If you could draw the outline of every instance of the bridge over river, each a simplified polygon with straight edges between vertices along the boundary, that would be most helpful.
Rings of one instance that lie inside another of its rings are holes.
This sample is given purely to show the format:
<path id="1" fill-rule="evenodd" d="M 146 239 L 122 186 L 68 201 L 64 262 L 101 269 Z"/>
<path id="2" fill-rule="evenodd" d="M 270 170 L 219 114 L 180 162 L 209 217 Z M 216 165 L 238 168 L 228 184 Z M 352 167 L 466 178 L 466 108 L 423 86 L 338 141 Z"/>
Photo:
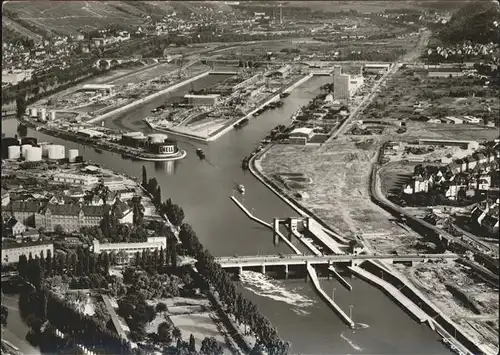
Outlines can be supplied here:
<path id="1" fill-rule="evenodd" d="M 224 268 L 239 268 L 250 267 L 281 266 L 313 264 L 353 263 L 354 267 L 367 260 L 384 260 L 391 263 L 398 262 L 426 262 L 430 260 L 445 260 L 443 259 L 454 260 L 460 258 L 460 255 L 447 253 L 448 254 L 419 254 L 397 255 L 370 255 L 366 254 L 350 255 L 326 255 L 322 256 L 302 255 L 276 255 L 254 256 L 230 257 L 220 257 L 215 260 Z"/>

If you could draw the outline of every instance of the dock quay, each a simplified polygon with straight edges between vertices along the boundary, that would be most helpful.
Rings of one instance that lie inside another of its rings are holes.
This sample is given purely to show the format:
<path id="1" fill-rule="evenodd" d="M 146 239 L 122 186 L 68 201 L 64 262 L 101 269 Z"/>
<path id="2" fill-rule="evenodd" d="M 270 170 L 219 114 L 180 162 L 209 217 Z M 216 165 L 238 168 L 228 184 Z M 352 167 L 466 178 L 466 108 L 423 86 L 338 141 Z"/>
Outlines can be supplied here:
<path id="1" fill-rule="evenodd" d="M 307 271 L 310 278 L 313 284 L 315 289 L 318 293 L 328 304 L 341 318 L 346 324 L 352 328 L 354 328 L 355 324 L 352 320 L 324 291 L 319 283 L 317 275 L 315 270 L 311 264 L 307 263 Z"/>
<path id="2" fill-rule="evenodd" d="M 72 132 L 50 128 L 36 122 L 32 121 L 23 116 L 20 120 L 21 123 L 31 128 L 37 129 L 42 133 L 52 136 L 99 149 L 106 150 L 114 153 L 118 153 L 133 159 L 148 161 L 171 161 L 183 159 L 188 153 L 184 150 L 180 150 L 175 154 L 165 155 L 149 153 L 138 149 L 134 149 L 127 146 L 114 143 L 104 142 L 99 142 L 93 139 L 83 138 Z"/>
<path id="3" fill-rule="evenodd" d="M 177 83 L 157 92 L 135 101 L 126 105 L 104 114 L 96 117 L 88 121 L 88 123 L 96 123 L 116 115 L 124 111 L 130 110 L 130 109 L 148 102 L 158 97 L 167 93 L 175 90 L 194 81 L 198 80 L 206 76 L 210 75 L 210 71 L 203 71 L 203 72 L 185 80 Z"/>
<path id="4" fill-rule="evenodd" d="M 264 226 L 269 228 L 273 231 L 273 226 L 270 224 L 256 217 L 239 201 L 233 196 L 231 196 L 231 198 L 242 211 L 251 219 Z M 288 240 L 282 233 L 278 231 L 277 234 L 281 239 L 285 241 L 290 248 L 298 255 L 302 254 L 299 249 Z"/>

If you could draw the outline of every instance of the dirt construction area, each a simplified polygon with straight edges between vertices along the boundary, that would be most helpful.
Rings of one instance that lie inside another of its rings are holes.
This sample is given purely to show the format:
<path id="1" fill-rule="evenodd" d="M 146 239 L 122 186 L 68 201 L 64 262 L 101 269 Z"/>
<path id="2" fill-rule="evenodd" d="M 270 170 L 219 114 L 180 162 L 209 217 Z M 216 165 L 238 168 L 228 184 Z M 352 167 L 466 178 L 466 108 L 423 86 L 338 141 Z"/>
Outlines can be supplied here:
<path id="1" fill-rule="evenodd" d="M 499 324 L 499 298 L 498 289 L 494 289 L 479 280 L 475 280 L 468 269 L 463 265 L 451 261 L 437 265 L 423 264 L 417 264 L 411 268 L 401 265 L 394 266 L 414 284 L 433 303 L 449 317 L 487 353 L 497 354 L 499 342 L 498 338 Z"/>
<path id="2" fill-rule="evenodd" d="M 342 137 L 320 148 L 288 145 L 277 145 L 273 147 L 256 163 L 257 167 L 261 166 L 264 173 L 284 189 L 290 197 L 295 198 L 295 194 L 299 192 L 302 197 L 298 202 L 314 213 L 332 228 L 344 235 L 362 234 L 367 242 L 372 245 L 374 251 L 381 253 L 388 253 L 397 248 L 398 252 L 411 252 L 418 238 L 390 220 L 391 216 L 371 202 L 369 192 L 369 178 L 371 171 L 371 164 L 375 158 L 377 143 L 373 136 L 369 137 L 371 145 L 362 144 L 369 138 Z M 294 184 L 293 190 L 279 182 L 273 177 L 288 173 L 301 173 L 312 180 L 309 184 Z"/>

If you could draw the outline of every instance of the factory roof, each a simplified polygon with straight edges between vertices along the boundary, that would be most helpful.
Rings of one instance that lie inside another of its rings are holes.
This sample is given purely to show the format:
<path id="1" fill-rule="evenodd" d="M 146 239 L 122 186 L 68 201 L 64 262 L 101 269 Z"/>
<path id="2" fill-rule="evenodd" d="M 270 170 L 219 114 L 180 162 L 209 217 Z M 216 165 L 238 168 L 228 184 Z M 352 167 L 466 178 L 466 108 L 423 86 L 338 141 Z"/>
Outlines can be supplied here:
<path id="1" fill-rule="evenodd" d="M 197 95 L 187 94 L 183 97 L 188 98 L 216 98 L 220 96 L 220 94 L 215 94 Z"/>
<path id="2" fill-rule="evenodd" d="M 365 67 L 372 68 L 376 68 L 381 67 L 386 68 L 390 67 L 391 64 L 385 63 L 367 63 L 366 62 Z"/>
<path id="3" fill-rule="evenodd" d="M 95 90 L 106 89 L 110 89 L 114 87 L 114 85 L 106 84 L 86 84 L 82 86 L 83 91 L 84 90 Z"/>
<path id="4" fill-rule="evenodd" d="M 314 132 L 312 128 L 302 127 L 301 128 L 297 128 L 293 130 L 290 134 L 291 135 L 300 134 L 304 134 L 309 135 Z"/>

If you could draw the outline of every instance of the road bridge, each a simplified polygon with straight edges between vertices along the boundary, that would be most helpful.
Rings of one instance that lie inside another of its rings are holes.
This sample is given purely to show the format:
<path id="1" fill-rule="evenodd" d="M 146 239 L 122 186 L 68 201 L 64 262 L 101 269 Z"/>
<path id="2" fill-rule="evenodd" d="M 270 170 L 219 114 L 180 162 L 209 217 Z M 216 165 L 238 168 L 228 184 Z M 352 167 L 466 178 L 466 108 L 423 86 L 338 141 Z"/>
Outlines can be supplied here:
<path id="1" fill-rule="evenodd" d="M 425 262 L 431 260 L 444 260 L 442 259 L 454 260 L 461 257 L 455 254 L 419 254 L 397 255 L 375 255 L 362 254 L 358 255 L 326 255 L 322 256 L 308 255 L 288 255 L 284 256 L 280 255 L 254 256 L 230 257 L 220 257 L 215 260 L 224 268 L 264 267 L 267 266 L 279 266 L 302 265 L 308 263 L 312 265 L 322 264 L 345 263 L 352 263 L 356 266 L 366 260 L 384 260 L 391 263 L 398 262 Z"/>

